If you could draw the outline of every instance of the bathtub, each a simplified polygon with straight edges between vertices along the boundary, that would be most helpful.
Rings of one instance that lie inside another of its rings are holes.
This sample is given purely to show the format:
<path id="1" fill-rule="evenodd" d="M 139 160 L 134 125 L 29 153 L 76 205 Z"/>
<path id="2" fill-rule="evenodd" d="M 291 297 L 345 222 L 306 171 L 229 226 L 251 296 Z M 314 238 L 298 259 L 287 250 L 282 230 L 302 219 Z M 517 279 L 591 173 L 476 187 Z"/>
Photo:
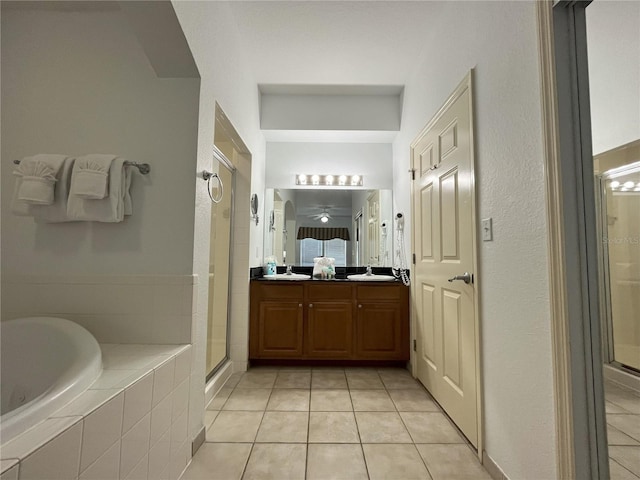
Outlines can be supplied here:
<path id="1" fill-rule="evenodd" d="M 88 388 L 102 373 L 102 360 L 101 349 L 95 338 L 83 327 L 73 322 L 61 318 L 47 317 L 30 317 L 0 322 L 1 360 L 1 399 L 0 438 L 3 445 L 12 438 L 45 419 Z"/>

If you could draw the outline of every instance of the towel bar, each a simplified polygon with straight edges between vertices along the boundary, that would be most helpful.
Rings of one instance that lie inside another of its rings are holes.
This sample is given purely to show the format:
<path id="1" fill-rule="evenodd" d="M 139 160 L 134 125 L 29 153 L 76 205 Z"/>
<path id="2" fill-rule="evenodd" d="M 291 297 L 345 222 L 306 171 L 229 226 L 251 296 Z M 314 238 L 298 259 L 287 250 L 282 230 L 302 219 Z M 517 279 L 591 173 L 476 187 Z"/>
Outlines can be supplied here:
<path id="1" fill-rule="evenodd" d="M 141 174 L 145 175 L 149 173 L 150 173 L 150 164 L 146 163 L 141 163 L 130 161 L 126 161 L 123 163 L 127 166 L 131 166 L 137 168 Z M 13 160 L 13 163 L 17 165 L 20 164 L 20 160 Z"/>

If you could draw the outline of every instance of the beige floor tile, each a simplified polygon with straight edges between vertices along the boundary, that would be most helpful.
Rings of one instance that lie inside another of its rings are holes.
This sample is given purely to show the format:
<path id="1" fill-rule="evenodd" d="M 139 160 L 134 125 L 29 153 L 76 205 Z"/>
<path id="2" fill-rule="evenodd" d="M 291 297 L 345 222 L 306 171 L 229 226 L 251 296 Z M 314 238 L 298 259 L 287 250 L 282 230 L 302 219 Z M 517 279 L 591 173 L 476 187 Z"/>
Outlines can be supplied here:
<path id="1" fill-rule="evenodd" d="M 607 431 L 608 445 L 625 445 L 634 446 L 632 445 L 640 446 L 640 443 L 611 425 L 607 425 Z"/>
<path id="2" fill-rule="evenodd" d="M 636 446 L 611 446 L 609 449 L 609 456 L 621 465 L 636 475 L 640 477 L 640 447 Z"/>
<path id="3" fill-rule="evenodd" d="M 392 444 L 362 444 L 369 475 L 371 480 L 430 480 L 431 478 L 416 448 L 413 444 L 404 445 Z"/>
<path id="4" fill-rule="evenodd" d="M 217 410 L 207 410 L 206 412 L 205 410 L 205 415 L 204 424 L 205 430 L 208 430 L 219 413 L 219 411 Z"/>
<path id="5" fill-rule="evenodd" d="M 266 407 L 272 391 L 271 389 L 243 389 L 237 388 L 232 393 L 223 407 L 222 410 L 248 410 L 263 411 Z"/>
<path id="6" fill-rule="evenodd" d="M 306 480 L 368 480 L 368 477 L 361 446 L 358 444 L 309 444 L 307 455 L 307 471 Z"/>
<path id="7" fill-rule="evenodd" d="M 310 390 L 306 389 L 274 389 L 271 394 L 267 407 L 267 411 L 309 411 L 310 397 Z"/>
<path id="8" fill-rule="evenodd" d="M 376 370 L 352 371 L 346 370 L 346 376 L 349 388 L 350 389 L 384 389 L 384 386 Z"/>
<path id="9" fill-rule="evenodd" d="M 609 414 L 629 414 L 632 413 L 614 404 L 609 401 L 606 401 L 605 404 L 606 413 Z"/>
<path id="10" fill-rule="evenodd" d="M 225 383 L 223 388 L 228 388 L 232 389 L 238 384 L 240 380 L 243 376 L 245 372 L 238 372 L 233 374 L 229 377 Z"/>
<path id="11" fill-rule="evenodd" d="M 254 441 L 263 416 L 263 412 L 233 411 L 221 411 L 206 434 L 206 442 L 252 442 Z"/>
<path id="12" fill-rule="evenodd" d="M 421 389 L 393 389 L 388 391 L 398 411 L 427 411 L 440 412 L 439 408 L 431 398 L 427 392 L 420 388 Z"/>
<path id="13" fill-rule="evenodd" d="M 420 444 L 416 446 L 434 480 L 492 480 L 488 473 L 482 466 L 477 457 L 467 445 L 435 444 Z"/>
<path id="14" fill-rule="evenodd" d="M 607 401 L 624 410 L 634 414 L 640 414 L 640 395 L 611 383 L 606 381 L 605 386 L 605 397 Z"/>
<path id="15" fill-rule="evenodd" d="M 272 388 L 275 382 L 277 371 L 250 371 L 245 373 L 237 384 L 236 389 L 245 388 L 253 389 L 256 388 Z"/>
<path id="16" fill-rule="evenodd" d="M 396 410 L 394 405 L 386 390 L 351 390 L 350 393 L 354 411 L 394 411 Z"/>
<path id="17" fill-rule="evenodd" d="M 251 453 L 246 469 L 243 480 L 299 480 L 304 479 L 305 474 L 306 454 L 306 445 L 302 444 L 255 444 Z"/>
<path id="18" fill-rule="evenodd" d="M 309 423 L 309 443 L 358 443 L 360 440 L 358 434 L 358 430 L 353 412 L 311 412 Z"/>
<path id="19" fill-rule="evenodd" d="M 337 390 L 311 389 L 311 398 L 310 411 L 352 411 L 353 409 L 350 395 L 348 390 Z"/>
<path id="20" fill-rule="evenodd" d="M 267 443 L 307 443 L 307 438 L 309 415 L 307 412 L 281 412 L 269 411 L 265 413 L 256 438 L 256 442 Z"/>
<path id="21" fill-rule="evenodd" d="M 312 370 L 312 381 L 311 388 L 314 389 L 318 388 L 321 389 L 346 389 L 348 388 L 345 375 L 343 371 L 325 370 Z"/>
<path id="22" fill-rule="evenodd" d="M 225 386 L 216 394 L 207 407 L 207 410 L 221 410 L 224 405 L 231 394 L 234 388 Z"/>
<path id="23" fill-rule="evenodd" d="M 422 388 L 417 382 L 417 381 L 409 377 L 403 376 L 398 377 L 388 376 L 380 376 L 386 389 L 418 389 Z"/>
<path id="24" fill-rule="evenodd" d="M 610 414 L 606 416 L 606 418 L 608 424 L 613 426 L 622 432 L 640 442 L 640 415 L 628 415 Z"/>
<path id="25" fill-rule="evenodd" d="M 400 417 L 397 412 L 356 412 L 356 419 L 362 443 L 412 443 L 411 438 Z"/>
<path id="26" fill-rule="evenodd" d="M 289 388 L 300 389 L 308 389 L 311 385 L 311 371 L 309 370 L 304 371 L 290 370 L 282 370 L 278 372 L 278 374 L 273 388 L 291 389 Z"/>
<path id="27" fill-rule="evenodd" d="M 610 480 L 638 480 L 638 477 L 625 468 L 623 467 L 614 460 L 610 458 L 609 464 L 610 470 Z"/>
<path id="28" fill-rule="evenodd" d="M 205 443 L 200 448 L 194 457 L 181 479 L 182 480 L 239 480 L 242 476 L 248 458 L 252 447 L 252 443 L 233 443 L 229 444 L 221 443 Z"/>
<path id="29" fill-rule="evenodd" d="M 407 427 L 412 438 L 415 443 L 466 443 L 462 437 L 450 423 L 443 413 L 436 412 L 399 412 L 402 419 Z"/>

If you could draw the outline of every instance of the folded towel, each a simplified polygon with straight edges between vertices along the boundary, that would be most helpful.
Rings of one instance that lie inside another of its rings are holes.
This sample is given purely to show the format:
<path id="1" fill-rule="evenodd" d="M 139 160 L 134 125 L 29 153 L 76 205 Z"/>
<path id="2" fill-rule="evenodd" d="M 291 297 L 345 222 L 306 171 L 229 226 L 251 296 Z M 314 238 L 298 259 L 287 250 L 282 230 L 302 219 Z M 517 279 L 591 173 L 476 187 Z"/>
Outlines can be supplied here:
<path id="1" fill-rule="evenodd" d="M 65 160 L 59 173 L 54 196 L 54 201 L 52 205 L 29 205 L 29 214 L 34 216 L 36 223 L 56 223 L 73 221 L 67 216 L 67 202 L 70 188 L 71 174 L 75 159 L 70 157 Z"/>
<path id="2" fill-rule="evenodd" d="M 18 176 L 15 181 L 13 194 L 11 204 L 11 212 L 16 215 L 21 216 L 30 216 L 30 205 L 23 201 L 19 200 L 19 193 L 23 180 L 22 176 Z"/>
<path id="3" fill-rule="evenodd" d="M 117 157 L 111 164 L 108 175 L 109 177 L 108 196 L 100 200 L 82 198 L 71 191 L 69 195 L 67 206 L 67 214 L 71 220 L 78 220 L 107 222 L 111 223 L 123 221 L 125 213 L 125 200 L 128 194 L 128 189 L 130 185 L 130 174 L 124 166 L 124 159 Z M 73 168 L 71 183 L 73 185 L 75 177 L 79 169 Z"/>
<path id="4" fill-rule="evenodd" d="M 85 199 L 102 199 L 106 197 L 108 193 L 108 178 L 109 170 L 113 161 L 117 157 L 114 155 L 91 154 L 76 158 L 70 193 Z"/>
<path id="5" fill-rule="evenodd" d="M 19 166 L 14 170 L 14 174 L 23 178 L 19 185 L 17 199 L 19 201 L 34 205 L 51 205 L 54 201 L 54 190 L 57 176 L 66 157 L 62 155 L 39 154 L 32 157 L 26 157 L 22 159 Z"/>

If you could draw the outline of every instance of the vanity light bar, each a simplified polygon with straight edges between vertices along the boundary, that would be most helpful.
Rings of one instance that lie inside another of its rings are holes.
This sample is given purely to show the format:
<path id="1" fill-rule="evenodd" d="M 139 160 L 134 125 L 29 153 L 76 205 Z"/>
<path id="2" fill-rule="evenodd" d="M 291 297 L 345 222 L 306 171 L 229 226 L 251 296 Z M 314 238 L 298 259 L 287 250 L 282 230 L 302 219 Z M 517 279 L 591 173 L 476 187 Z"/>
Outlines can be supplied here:
<path id="1" fill-rule="evenodd" d="M 325 175 L 312 174 L 314 175 L 302 174 L 297 174 L 295 181 L 296 185 L 307 186 L 363 186 L 363 175 L 333 175 L 329 174 Z"/>

